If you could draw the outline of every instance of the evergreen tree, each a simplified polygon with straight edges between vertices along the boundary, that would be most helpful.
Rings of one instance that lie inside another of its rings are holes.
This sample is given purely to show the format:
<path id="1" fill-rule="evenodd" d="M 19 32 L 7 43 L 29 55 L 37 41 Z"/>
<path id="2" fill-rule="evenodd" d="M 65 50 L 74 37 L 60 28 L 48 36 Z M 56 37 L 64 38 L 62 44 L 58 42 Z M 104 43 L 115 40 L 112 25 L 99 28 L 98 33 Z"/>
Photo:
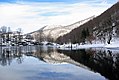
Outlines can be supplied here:
<path id="1" fill-rule="evenodd" d="M 89 37 L 90 36 L 89 31 L 88 27 L 87 29 L 86 27 L 86 37 Z"/>
<path id="2" fill-rule="evenodd" d="M 81 33 L 81 35 L 82 43 L 85 44 L 86 34 L 86 30 L 84 28 Z"/>

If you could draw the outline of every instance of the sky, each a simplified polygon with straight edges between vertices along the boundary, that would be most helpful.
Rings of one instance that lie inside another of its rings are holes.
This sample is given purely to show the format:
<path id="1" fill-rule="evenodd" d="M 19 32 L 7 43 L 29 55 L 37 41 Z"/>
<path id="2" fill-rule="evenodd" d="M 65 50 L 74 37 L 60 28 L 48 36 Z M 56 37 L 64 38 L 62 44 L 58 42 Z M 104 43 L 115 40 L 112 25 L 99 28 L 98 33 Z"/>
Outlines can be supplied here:
<path id="1" fill-rule="evenodd" d="M 81 20 L 92 16 L 94 15 L 97 16 L 99 15 L 110 7 L 115 4 L 118 0 L 0 0 L 0 27 L 4 26 L 11 27 L 12 30 L 17 30 L 17 28 L 22 28 L 23 32 L 24 33 L 28 33 L 39 29 L 43 27 L 43 26 L 50 25 L 61 25 L 65 26 Z"/>

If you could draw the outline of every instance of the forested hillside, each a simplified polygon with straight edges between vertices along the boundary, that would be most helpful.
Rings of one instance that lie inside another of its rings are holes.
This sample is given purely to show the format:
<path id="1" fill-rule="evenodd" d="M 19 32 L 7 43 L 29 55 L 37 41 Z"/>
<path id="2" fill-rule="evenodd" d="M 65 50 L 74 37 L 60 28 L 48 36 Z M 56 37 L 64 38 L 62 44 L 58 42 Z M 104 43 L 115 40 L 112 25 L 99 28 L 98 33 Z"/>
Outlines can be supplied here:
<path id="1" fill-rule="evenodd" d="M 70 42 L 75 43 L 83 43 L 81 44 L 89 43 L 93 43 L 93 42 L 97 43 L 98 42 L 111 44 L 109 43 L 113 40 L 115 40 L 119 38 L 119 2 L 118 2 L 115 4 L 110 8 L 104 12 L 100 15 L 96 17 L 84 24 L 74 29 L 69 33 L 59 37 L 56 42 L 61 44 L 62 43 L 66 43 Z"/>

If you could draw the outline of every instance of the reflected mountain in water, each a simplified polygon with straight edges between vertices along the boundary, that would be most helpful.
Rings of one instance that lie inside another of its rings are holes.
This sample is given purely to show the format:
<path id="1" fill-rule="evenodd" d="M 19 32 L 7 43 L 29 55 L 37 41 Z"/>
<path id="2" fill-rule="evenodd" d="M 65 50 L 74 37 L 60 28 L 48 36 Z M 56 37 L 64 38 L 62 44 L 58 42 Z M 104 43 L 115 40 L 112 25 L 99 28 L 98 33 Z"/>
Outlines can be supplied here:
<path id="1" fill-rule="evenodd" d="M 43 61 L 51 64 L 55 64 L 68 63 L 76 65 L 81 67 L 84 68 L 88 69 L 88 67 L 84 66 L 86 65 L 81 64 L 78 62 L 77 62 L 70 58 L 70 56 L 68 56 L 63 53 L 56 52 L 58 51 L 55 49 L 51 49 L 53 48 L 46 50 L 48 51 L 41 49 L 43 48 L 38 48 L 37 52 L 35 54 L 36 57 Z"/>
<path id="2" fill-rule="evenodd" d="M 85 65 L 86 66 L 88 66 L 92 71 L 97 72 L 106 77 L 107 79 L 112 80 L 118 80 L 119 78 L 119 51 L 115 53 L 114 54 L 111 50 L 97 49 L 86 49 L 88 50 L 82 49 L 83 50 L 71 51 L 57 51 L 63 53 L 68 56 L 70 56 L 71 60 L 72 58 L 73 60 Z"/>
<path id="3" fill-rule="evenodd" d="M 68 63 L 73 64 L 84 68 L 88 68 L 82 64 L 79 63 L 75 61 L 68 56 L 62 53 L 58 53 L 56 50 L 56 49 L 46 47 L 36 46 L 23 46 L 21 47 L 15 47 L 3 48 L 1 49 L 0 60 L 0 64 L 4 66 L 9 65 L 12 63 L 12 60 L 16 59 L 16 60 L 18 64 L 23 62 L 23 58 L 24 54 L 26 56 L 30 56 L 38 58 L 38 59 L 43 61 L 47 63 L 54 64 Z"/>
<path id="4" fill-rule="evenodd" d="M 41 61 L 43 61 L 50 64 L 57 64 L 68 63 L 81 67 L 85 69 L 91 70 L 91 71 L 100 73 L 101 75 L 110 80 L 118 80 L 119 78 L 119 51 L 115 51 L 103 49 L 88 49 L 74 50 L 70 51 L 60 50 L 55 49 L 41 46 L 27 46 L 17 47 L 13 46 L 15 47 L 2 48 L 1 46 L 0 51 L 0 64 L 3 66 L 11 65 L 12 61 L 14 61 L 14 60 L 19 64 L 23 63 L 24 59 L 23 55 L 24 56 L 29 56 L 37 58 Z"/>

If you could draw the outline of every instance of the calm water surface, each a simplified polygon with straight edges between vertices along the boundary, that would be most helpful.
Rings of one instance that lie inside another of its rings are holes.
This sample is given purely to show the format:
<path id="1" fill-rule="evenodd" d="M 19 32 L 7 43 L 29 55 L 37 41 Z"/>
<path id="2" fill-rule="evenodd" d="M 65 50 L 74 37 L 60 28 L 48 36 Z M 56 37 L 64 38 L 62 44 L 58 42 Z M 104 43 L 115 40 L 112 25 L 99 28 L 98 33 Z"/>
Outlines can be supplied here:
<path id="1" fill-rule="evenodd" d="M 71 51 L 59 50 L 52 48 L 37 46 L 23 46 L 21 47 L 16 47 L 0 48 L 0 80 L 109 80 L 118 80 L 119 78 L 119 51 L 116 49 L 108 49 L 110 50 L 98 48 L 99 49 L 84 49 Z"/>

